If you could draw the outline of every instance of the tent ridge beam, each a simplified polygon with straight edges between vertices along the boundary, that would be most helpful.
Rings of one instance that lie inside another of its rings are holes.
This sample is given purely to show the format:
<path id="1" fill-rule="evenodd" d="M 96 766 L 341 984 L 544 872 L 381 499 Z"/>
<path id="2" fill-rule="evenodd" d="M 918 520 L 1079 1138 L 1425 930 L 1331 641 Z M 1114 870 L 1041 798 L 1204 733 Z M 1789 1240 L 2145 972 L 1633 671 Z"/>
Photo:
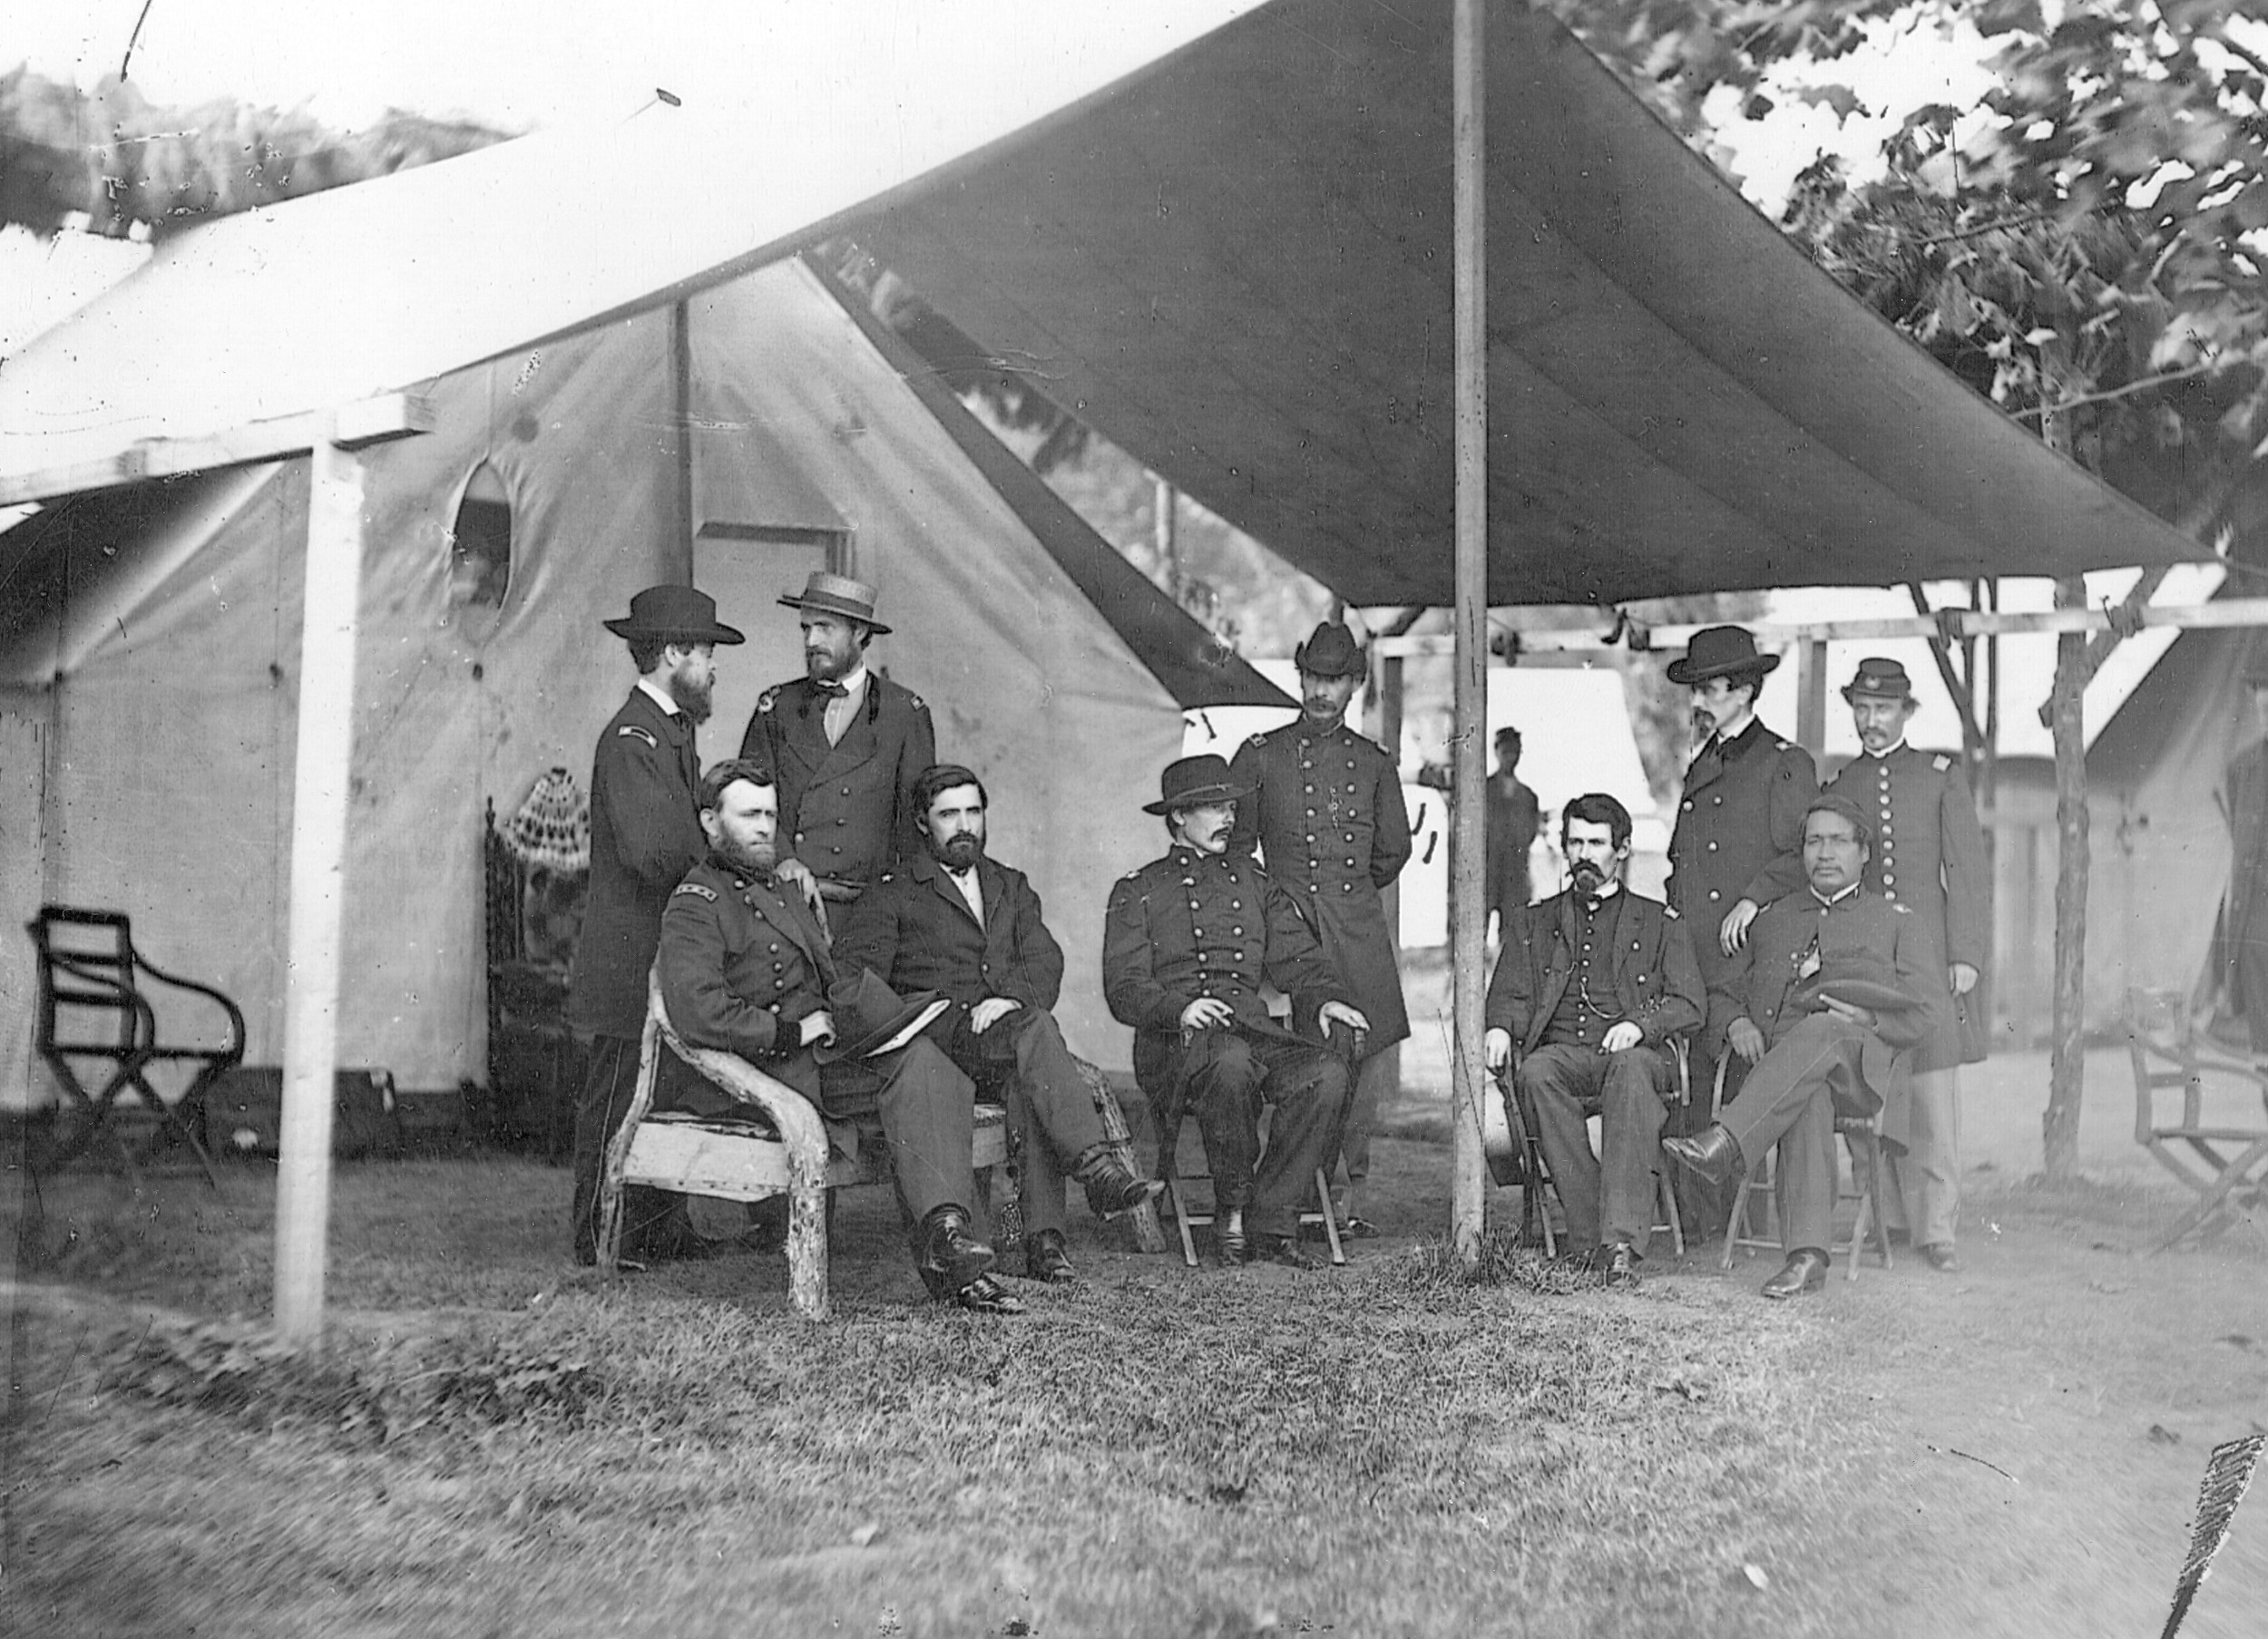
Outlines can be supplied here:
<path id="1" fill-rule="evenodd" d="M 251 423 L 219 434 L 196 437 L 144 439 L 105 459 L 0 477 L 0 506 L 15 505 L 210 470 L 294 457 L 320 444 L 356 449 L 434 429 L 435 411 L 426 396 L 410 392 L 393 392 L 327 410 Z"/>

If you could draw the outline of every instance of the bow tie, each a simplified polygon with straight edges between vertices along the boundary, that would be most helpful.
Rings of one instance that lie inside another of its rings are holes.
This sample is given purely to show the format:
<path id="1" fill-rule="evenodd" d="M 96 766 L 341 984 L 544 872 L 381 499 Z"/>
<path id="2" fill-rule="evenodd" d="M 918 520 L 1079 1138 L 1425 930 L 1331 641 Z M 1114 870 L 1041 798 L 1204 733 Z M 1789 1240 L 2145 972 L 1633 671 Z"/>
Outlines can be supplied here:
<path id="1" fill-rule="evenodd" d="M 846 698 L 849 692 L 846 685 L 838 680 L 820 679 L 813 682 L 812 687 L 816 693 L 828 698 Z"/>
<path id="2" fill-rule="evenodd" d="M 1587 914 L 1595 915 L 1600 909 L 1604 902 L 1602 897 L 1586 897 L 1582 902 Z"/>

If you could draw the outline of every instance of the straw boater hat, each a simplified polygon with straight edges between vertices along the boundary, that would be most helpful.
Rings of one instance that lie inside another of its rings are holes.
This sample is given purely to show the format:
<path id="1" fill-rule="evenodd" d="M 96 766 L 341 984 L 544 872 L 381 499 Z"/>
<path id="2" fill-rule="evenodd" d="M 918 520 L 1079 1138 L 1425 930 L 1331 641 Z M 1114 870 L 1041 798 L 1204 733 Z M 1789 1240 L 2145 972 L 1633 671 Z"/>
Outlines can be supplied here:
<path id="1" fill-rule="evenodd" d="M 1366 669 L 1362 651 L 1349 629 L 1340 622 L 1327 620 L 1318 624 L 1307 641 L 1295 649 L 1294 657 L 1296 668 L 1304 674 L 1330 678 L 1362 677 Z"/>
<path id="2" fill-rule="evenodd" d="M 1668 664 L 1666 676 L 1672 684 L 1691 685 L 1721 677 L 1752 675 L 1759 678 L 1780 664 L 1780 656 L 1757 651 L 1753 635 L 1741 626 L 1718 626 L 1696 632 L 1684 657 Z"/>
<path id="3" fill-rule="evenodd" d="M 1853 681 L 1840 691 L 1848 703 L 1862 696 L 1893 700 L 1908 700 L 1913 698 L 1910 680 L 1901 661 L 1883 658 L 1869 658 L 1861 660 Z"/>
<path id="4" fill-rule="evenodd" d="M 892 629 L 873 618 L 878 593 L 874 586 L 853 579 L 823 571 L 813 571 L 801 596 L 783 595 L 777 600 L 781 605 L 803 611 L 831 614 L 862 622 L 875 635 L 887 635 Z"/>
<path id="5" fill-rule="evenodd" d="M 1158 801 L 1142 805 L 1145 813 L 1163 816 L 1173 811 L 1223 802 L 1248 795 L 1252 787 L 1237 785 L 1230 781 L 1228 764 L 1217 755 L 1205 754 L 1178 759 L 1166 766 L 1161 775 L 1161 796 Z"/>
<path id="6" fill-rule="evenodd" d="M 633 596 L 629 617 L 603 621 L 606 629 L 627 640 L 694 641 L 735 646 L 746 641 L 741 632 L 717 620 L 715 600 L 689 586 L 669 584 L 650 588 Z"/>

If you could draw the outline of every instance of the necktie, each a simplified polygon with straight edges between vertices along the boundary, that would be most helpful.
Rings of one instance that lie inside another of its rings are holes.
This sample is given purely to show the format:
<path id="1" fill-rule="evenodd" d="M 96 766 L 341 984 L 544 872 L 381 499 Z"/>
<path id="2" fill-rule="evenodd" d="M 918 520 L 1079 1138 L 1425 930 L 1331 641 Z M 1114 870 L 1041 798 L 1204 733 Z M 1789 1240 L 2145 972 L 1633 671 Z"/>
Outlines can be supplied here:
<path id="1" fill-rule="evenodd" d="M 847 686 L 837 679 L 819 679 L 813 682 L 813 689 L 819 695 L 832 698 L 839 698 L 847 695 Z"/>

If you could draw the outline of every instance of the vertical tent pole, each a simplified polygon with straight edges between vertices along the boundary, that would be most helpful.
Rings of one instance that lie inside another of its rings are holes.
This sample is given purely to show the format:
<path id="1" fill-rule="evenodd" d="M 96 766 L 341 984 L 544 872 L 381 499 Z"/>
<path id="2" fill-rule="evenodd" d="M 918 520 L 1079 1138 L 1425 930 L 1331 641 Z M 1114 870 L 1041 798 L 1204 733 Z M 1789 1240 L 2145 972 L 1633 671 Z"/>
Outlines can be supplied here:
<path id="1" fill-rule="evenodd" d="M 1395 777 L 1396 800 L 1402 797 L 1399 776 L 1405 696 L 1403 658 L 1397 654 L 1380 657 L 1376 723 L 1379 740 L 1385 749 Z M 1397 1097 L 1401 1088 L 1402 1046 L 1397 1043 L 1375 1055 L 1383 1067 L 1377 1072 L 1381 1101 Z M 1382 904 L 1388 932 L 1399 955 L 1403 945 L 1398 881 L 1388 884 L 1382 892 Z"/>
<path id="2" fill-rule="evenodd" d="M 322 1331 L 337 1022 L 340 944 L 364 494 L 362 463 L 355 453 L 324 438 L 312 446 L 289 891 L 283 1095 L 276 1235 L 275 1293 L 277 1331 L 290 1341 L 315 1341 Z"/>
<path id="3" fill-rule="evenodd" d="M 1823 639 L 1806 639 L 1799 644 L 1797 741 L 1816 761 L 1823 757 L 1826 734 L 1827 643 Z"/>
<path id="4" fill-rule="evenodd" d="M 1485 44 L 1481 0 L 1456 0 L 1453 25 L 1453 170 L 1455 512 L 1454 708 L 1451 862 L 1453 1035 L 1453 1176 L 1452 1242 L 1454 1255 L 1468 1265 L 1477 1258 L 1485 1217 L 1481 1110 L 1483 1029 L 1485 623 L 1487 591 L 1487 398 L 1484 232 Z"/>

